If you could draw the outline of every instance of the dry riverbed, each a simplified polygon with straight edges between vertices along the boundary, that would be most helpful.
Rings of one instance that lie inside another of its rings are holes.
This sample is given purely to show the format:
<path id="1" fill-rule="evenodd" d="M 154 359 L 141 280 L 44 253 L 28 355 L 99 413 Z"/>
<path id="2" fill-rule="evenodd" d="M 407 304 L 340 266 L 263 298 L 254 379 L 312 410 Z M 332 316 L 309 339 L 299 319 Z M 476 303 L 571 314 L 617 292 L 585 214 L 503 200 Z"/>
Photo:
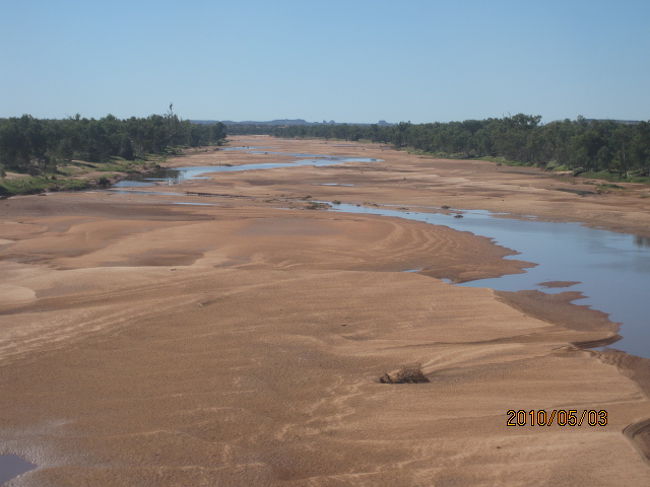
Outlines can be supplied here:
<path id="1" fill-rule="evenodd" d="M 176 185 L 136 190 L 172 192 L 179 196 L 98 191 L 14 197 L 0 203 L 0 453 L 15 453 L 39 467 L 12 481 L 19 486 L 352 485 L 418 486 L 441 485 L 649 485 L 648 432 L 650 380 L 647 361 L 620 353 L 589 351 L 582 346 L 610 342 L 619 329 L 601 313 L 569 303 L 575 294 L 507 293 L 449 285 L 436 277 L 464 281 L 522 271 L 528 263 L 502 258 L 513 253 L 471 233 L 406 220 L 307 209 L 312 201 L 486 209 L 557 220 L 569 220 L 650 237 L 650 200 L 647 187 L 632 184 L 609 194 L 579 194 L 590 182 L 485 162 L 436 160 L 367 144 L 235 136 L 230 146 L 263 146 L 261 155 L 238 151 L 195 151 L 166 163 L 169 167 L 292 161 L 272 151 L 379 158 L 382 162 L 222 173 Z M 607 410 L 607 426 L 505 426 L 509 410 Z M 383 384 L 378 378 L 410 365 L 419 365 L 429 382 L 413 384 Z"/>

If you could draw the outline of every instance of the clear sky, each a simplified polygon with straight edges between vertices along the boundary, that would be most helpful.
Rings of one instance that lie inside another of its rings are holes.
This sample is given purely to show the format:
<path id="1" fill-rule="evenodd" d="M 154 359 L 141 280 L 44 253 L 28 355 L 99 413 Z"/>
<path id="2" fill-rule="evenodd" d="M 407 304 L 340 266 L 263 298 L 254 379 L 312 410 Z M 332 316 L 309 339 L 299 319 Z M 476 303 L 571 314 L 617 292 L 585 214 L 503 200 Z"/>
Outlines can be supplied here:
<path id="1" fill-rule="evenodd" d="M 0 0 L 0 117 L 29 113 L 38 117 L 64 117 L 78 113 L 91 118 L 109 113 L 123 117 L 164 113 L 171 101 L 180 117 L 194 119 L 265 120 L 281 118 L 302 118 L 311 121 L 375 122 L 379 120 L 423 122 L 495 117 L 521 112 L 542 115 L 544 121 L 583 115 L 588 118 L 650 119 L 650 0 L 519 0 L 515 1 L 411 0 L 232 0 L 226 1 Z"/>

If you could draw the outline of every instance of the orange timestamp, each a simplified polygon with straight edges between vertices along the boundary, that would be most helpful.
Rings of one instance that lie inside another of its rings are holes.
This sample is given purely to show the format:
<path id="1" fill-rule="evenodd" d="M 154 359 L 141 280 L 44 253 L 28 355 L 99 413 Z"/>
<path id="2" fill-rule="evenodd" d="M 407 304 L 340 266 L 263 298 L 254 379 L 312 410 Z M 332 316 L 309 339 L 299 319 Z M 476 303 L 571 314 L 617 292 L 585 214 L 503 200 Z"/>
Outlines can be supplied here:
<path id="1" fill-rule="evenodd" d="M 567 410 L 563 409 L 553 410 L 516 410 L 512 409 L 507 411 L 507 418 L 506 425 L 510 427 L 523 426 L 550 426 L 555 423 L 559 426 L 606 426 L 608 423 L 608 412 L 605 410 Z"/>

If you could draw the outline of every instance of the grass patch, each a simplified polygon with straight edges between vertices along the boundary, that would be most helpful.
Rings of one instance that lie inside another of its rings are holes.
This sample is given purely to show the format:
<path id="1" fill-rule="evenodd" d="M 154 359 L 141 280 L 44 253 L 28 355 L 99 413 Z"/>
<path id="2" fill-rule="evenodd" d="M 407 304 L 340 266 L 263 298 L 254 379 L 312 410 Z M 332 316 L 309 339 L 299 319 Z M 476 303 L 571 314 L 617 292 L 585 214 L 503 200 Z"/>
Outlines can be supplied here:
<path id="1" fill-rule="evenodd" d="M 558 172 L 564 172 L 571 171 L 571 168 L 554 160 L 552 160 L 545 165 L 545 170 L 549 171 Z"/>
<path id="2" fill-rule="evenodd" d="M 500 156 L 474 156 L 463 153 L 431 152 L 407 147 L 405 150 L 410 154 L 447 159 L 470 160 L 479 160 L 496 163 L 497 165 L 520 166 L 534 166 L 535 164 L 518 161 L 510 160 Z"/>
<path id="3" fill-rule="evenodd" d="M 504 165 L 517 167 L 528 166 L 535 166 L 531 163 L 527 163 L 519 161 L 510 160 L 500 156 L 483 156 L 475 158 L 477 160 L 481 160 L 490 162 L 494 162 L 498 165 Z"/>
<path id="4" fill-rule="evenodd" d="M 129 160 L 116 156 L 111 157 L 108 161 L 102 162 L 91 162 L 79 160 L 73 160 L 69 162 L 58 164 L 56 172 L 63 175 L 82 175 L 89 172 L 112 172 L 131 173 L 148 171 L 158 168 L 160 164 L 167 159 L 167 155 L 153 154 L 147 154 L 142 158 Z"/>
<path id="5" fill-rule="evenodd" d="M 620 176 L 618 174 L 612 173 L 608 171 L 601 171 L 595 172 L 585 172 L 579 175 L 582 177 L 596 179 L 600 179 L 605 180 L 611 182 L 630 182 L 635 183 L 650 184 L 650 177 L 637 175 L 632 175 L 628 177 Z"/>
<path id="6" fill-rule="evenodd" d="M 407 153 L 416 155 L 425 156 L 436 158 L 451 159 L 471 159 L 464 154 L 460 153 L 448 153 L 439 151 L 433 152 L 423 150 L 419 149 L 415 149 L 411 147 L 408 147 L 404 149 Z"/>
<path id="7" fill-rule="evenodd" d="M 145 159 L 127 160 L 117 157 L 111 158 L 111 161 L 106 163 L 97 163 L 93 166 L 95 171 L 108 172 L 124 172 L 129 173 L 142 172 L 154 169 L 158 167 L 160 163 L 164 161 L 166 157 L 158 156 L 152 156 Z"/>
<path id="8" fill-rule="evenodd" d="M 156 170 L 160 167 L 160 163 L 166 159 L 165 155 L 153 155 L 147 155 L 145 159 L 128 160 L 118 157 L 113 157 L 107 162 L 91 162 L 76 160 L 58 165 L 54 174 L 48 174 L 35 176 L 21 175 L 23 177 L 0 178 L 0 196 L 4 197 L 21 194 L 35 194 L 44 192 L 67 191 L 80 190 L 98 186 L 104 188 L 110 186 L 111 182 L 122 174 L 141 174 Z M 97 172 L 106 173 L 99 177 L 95 176 Z"/>
<path id="9" fill-rule="evenodd" d="M 554 188 L 558 191 L 574 194 L 581 196 L 594 195 L 599 193 L 596 192 L 587 190 L 583 190 L 566 188 Z"/>
<path id="10" fill-rule="evenodd" d="M 25 178 L 6 179 L 0 180 L 0 194 L 6 196 L 20 194 L 34 194 L 48 191 L 50 192 L 76 190 L 85 189 L 93 185 L 89 181 L 74 179 L 55 179 L 50 176 L 34 176 Z"/>

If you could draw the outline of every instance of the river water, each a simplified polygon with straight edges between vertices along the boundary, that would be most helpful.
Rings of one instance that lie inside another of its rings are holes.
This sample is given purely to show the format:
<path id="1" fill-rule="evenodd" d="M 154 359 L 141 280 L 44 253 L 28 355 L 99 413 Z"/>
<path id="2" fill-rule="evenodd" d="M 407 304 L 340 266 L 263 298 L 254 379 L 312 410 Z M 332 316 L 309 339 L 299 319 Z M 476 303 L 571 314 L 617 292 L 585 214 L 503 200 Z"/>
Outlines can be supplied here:
<path id="1" fill-rule="evenodd" d="M 512 258 L 538 264 L 521 274 L 506 275 L 498 278 L 480 280 L 459 284 L 463 286 L 486 287 L 502 291 L 540 290 L 547 293 L 563 292 L 567 289 L 583 293 L 586 297 L 577 302 L 610 314 L 610 320 L 624 324 L 619 333 L 624 337 L 611 347 L 639 356 L 650 357 L 650 242 L 642 237 L 586 227 L 578 223 L 559 223 L 540 221 L 532 217 L 523 219 L 509 218 L 483 210 L 456 210 L 444 211 L 440 208 L 418 208 L 425 211 L 396 210 L 397 206 L 368 207 L 349 204 L 332 205 L 331 211 L 380 215 L 401 218 L 449 227 L 491 238 L 496 243 L 520 253 Z M 171 185 L 185 180 L 199 178 L 201 174 L 306 166 L 321 166 L 357 162 L 374 162 L 378 159 L 347 157 L 336 157 L 327 155 L 273 152 L 267 154 L 290 155 L 297 158 L 296 162 L 250 164 L 238 166 L 208 166 L 176 168 L 140 181 L 122 181 L 117 187 L 151 185 L 165 181 Z M 541 284 L 549 281 L 571 281 L 576 283 L 567 288 L 549 288 Z M 230 150 L 247 150 L 252 153 L 260 153 L 259 148 L 230 148 Z"/>
<path id="2" fill-rule="evenodd" d="M 37 467 L 37 465 L 31 463 L 14 454 L 5 454 L 0 456 L 0 485 L 13 478 L 29 471 Z"/>
<path id="3" fill-rule="evenodd" d="M 289 153 L 275 152 L 263 152 L 255 150 L 246 150 L 253 154 L 278 154 L 295 157 L 297 160 L 293 162 L 248 164 L 235 166 L 224 165 L 220 166 L 198 166 L 171 168 L 162 169 L 157 172 L 144 177 L 136 177 L 116 183 L 113 187 L 119 188 L 152 186 L 160 183 L 171 185 L 180 183 L 187 180 L 204 179 L 210 178 L 201 176 L 202 174 L 228 172 L 238 172 L 256 170 L 266 170 L 278 168 L 286 168 L 310 166 L 320 167 L 353 162 L 376 162 L 380 159 L 368 158 L 344 157 L 316 154 Z M 239 148 L 228 148 L 234 150 Z"/>
<path id="4" fill-rule="evenodd" d="M 623 338 L 612 347 L 640 356 L 650 357 L 650 249 L 645 239 L 632 235 L 590 228 L 577 223 L 559 223 L 525 219 L 504 218 L 500 215 L 480 210 L 443 212 L 439 213 L 397 210 L 384 207 L 359 207 L 349 204 L 333 205 L 332 211 L 371 214 L 396 217 L 439 225 L 488 237 L 500 245 L 518 251 L 519 255 L 507 257 L 536 263 L 524 273 L 462 283 L 461 286 L 484 287 L 505 291 L 538 290 L 548 293 L 564 292 L 568 289 L 581 292 L 587 297 L 577 302 L 608 313 L 611 320 L 625 324 L 620 331 Z M 579 282 L 567 288 L 548 288 L 542 284 L 550 281 L 575 281 Z M 460 213 L 464 218 L 455 218 Z M 430 209 L 441 211 L 440 207 Z"/>

